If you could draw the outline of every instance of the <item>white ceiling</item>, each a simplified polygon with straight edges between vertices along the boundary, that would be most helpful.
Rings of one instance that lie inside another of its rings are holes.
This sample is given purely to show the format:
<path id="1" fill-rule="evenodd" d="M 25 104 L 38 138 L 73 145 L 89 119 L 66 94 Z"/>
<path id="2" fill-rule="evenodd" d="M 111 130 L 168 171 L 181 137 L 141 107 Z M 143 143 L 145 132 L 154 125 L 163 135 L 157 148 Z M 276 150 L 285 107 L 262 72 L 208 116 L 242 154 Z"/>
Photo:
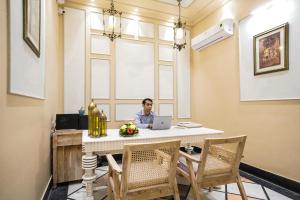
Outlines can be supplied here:
<path id="1" fill-rule="evenodd" d="M 178 17 L 178 4 L 177 0 L 114 0 L 115 6 L 118 10 L 120 10 L 124 13 L 136 15 L 140 14 L 145 17 L 148 17 L 162 20 L 172 22 Z M 182 4 L 181 15 L 182 19 L 187 22 L 188 25 L 193 25 L 202 20 L 207 16 L 231 0 L 182 0 Z M 79 5 L 80 6 L 84 5 L 101 8 L 105 7 L 106 8 L 110 7 L 110 0 L 65 0 L 67 4 Z"/>
<path id="2" fill-rule="evenodd" d="M 185 8 L 190 6 L 194 0 L 182 0 L 181 4 L 183 8 L 184 6 Z M 178 1 L 176 0 L 158 0 L 158 1 L 174 5 L 178 5 Z"/>

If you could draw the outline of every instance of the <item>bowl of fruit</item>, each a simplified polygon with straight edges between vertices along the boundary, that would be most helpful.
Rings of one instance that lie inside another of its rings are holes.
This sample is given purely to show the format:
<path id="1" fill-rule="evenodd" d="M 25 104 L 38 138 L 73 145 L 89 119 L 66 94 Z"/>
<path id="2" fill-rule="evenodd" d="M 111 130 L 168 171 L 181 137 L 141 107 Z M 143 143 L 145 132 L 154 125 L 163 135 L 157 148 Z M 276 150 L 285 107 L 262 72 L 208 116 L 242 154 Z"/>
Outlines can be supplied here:
<path id="1" fill-rule="evenodd" d="M 126 137 L 134 136 L 138 134 L 139 132 L 139 131 L 136 125 L 132 122 L 127 122 L 129 123 L 126 123 L 120 127 L 119 132 L 120 135 Z"/>

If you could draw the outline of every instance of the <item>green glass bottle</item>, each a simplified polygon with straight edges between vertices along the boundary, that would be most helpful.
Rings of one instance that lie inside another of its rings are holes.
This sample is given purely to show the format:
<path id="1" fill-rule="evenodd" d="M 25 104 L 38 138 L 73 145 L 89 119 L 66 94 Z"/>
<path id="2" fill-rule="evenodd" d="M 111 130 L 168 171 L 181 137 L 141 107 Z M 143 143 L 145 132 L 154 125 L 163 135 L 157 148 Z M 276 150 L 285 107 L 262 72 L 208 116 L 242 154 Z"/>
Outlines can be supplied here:
<path id="1" fill-rule="evenodd" d="M 93 120 L 92 124 L 93 128 L 92 126 L 92 131 L 93 131 L 91 136 L 94 137 L 100 137 L 100 112 L 96 106 L 95 107 L 92 112 L 92 122 Z"/>
<path id="2" fill-rule="evenodd" d="M 103 111 L 102 109 L 100 116 L 100 135 L 103 136 L 107 136 L 107 118 L 104 112 Z"/>
<path id="3" fill-rule="evenodd" d="M 93 126 L 92 122 L 93 124 L 92 116 L 92 112 L 93 110 L 96 106 L 93 101 L 93 98 L 92 100 L 88 107 L 88 136 L 92 136 L 93 131 L 92 128 Z"/>

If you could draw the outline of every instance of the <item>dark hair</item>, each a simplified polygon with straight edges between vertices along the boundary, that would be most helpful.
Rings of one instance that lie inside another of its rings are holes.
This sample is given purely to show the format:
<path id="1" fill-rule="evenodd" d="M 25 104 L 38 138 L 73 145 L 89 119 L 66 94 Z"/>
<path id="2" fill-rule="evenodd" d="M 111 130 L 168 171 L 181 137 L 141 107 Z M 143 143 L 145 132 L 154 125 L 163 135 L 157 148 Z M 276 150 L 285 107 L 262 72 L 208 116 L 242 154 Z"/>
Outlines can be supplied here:
<path id="1" fill-rule="evenodd" d="M 145 98 L 142 102 L 143 105 L 145 105 L 146 101 L 149 101 L 153 103 L 153 100 L 149 98 Z"/>

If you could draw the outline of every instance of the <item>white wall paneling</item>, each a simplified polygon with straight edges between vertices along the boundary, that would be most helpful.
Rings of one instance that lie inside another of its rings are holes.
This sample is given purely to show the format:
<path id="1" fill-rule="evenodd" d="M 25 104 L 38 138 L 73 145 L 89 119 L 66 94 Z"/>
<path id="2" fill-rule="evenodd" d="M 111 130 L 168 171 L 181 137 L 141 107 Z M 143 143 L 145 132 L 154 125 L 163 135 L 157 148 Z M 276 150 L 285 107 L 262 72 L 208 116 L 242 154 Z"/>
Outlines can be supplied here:
<path id="1" fill-rule="evenodd" d="M 282 5 L 281 1 L 275 1 L 271 8 L 255 15 L 252 15 L 240 21 L 239 25 L 240 65 L 240 100 L 243 101 L 268 100 L 291 99 L 300 99 L 300 81 L 299 77 L 300 71 L 300 63 L 299 56 L 300 52 L 299 39 L 300 28 L 299 24 L 300 18 L 300 1 L 296 0 L 286 0 Z M 253 49 L 253 36 L 260 33 L 287 22 L 289 23 L 289 70 L 259 75 L 254 76 Z"/>
<path id="2" fill-rule="evenodd" d="M 159 65 L 159 99 L 173 99 L 173 66 L 171 65 Z"/>
<path id="3" fill-rule="evenodd" d="M 110 53 L 110 48 L 111 42 L 108 37 L 104 36 L 96 35 L 91 35 L 91 53 L 98 54 L 104 54 L 109 55 Z"/>
<path id="4" fill-rule="evenodd" d="M 107 121 L 111 121 L 110 105 L 110 104 L 97 104 L 97 107 L 101 113 L 102 109 L 105 114 L 107 118 Z"/>
<path id="5" fill-rule="evenodd" d="M 174 34 L 173 27 L 161 25 L 159 25 L 159 38 L 160 40 L 173 41 L 174 39 Z"/>
<path id="6" fill-rule="evenodd" d="M 122 18 L 122 34 L 133 35 L 138 36 L 138 30 L 139 32 L 138 25 L 138 21 L 136 20 L 126 18 Z"/>
<path id="7" fill-rule="evenodd" d="M 91 59 L 91 97 L 94 99 L 109 99 L 110 97 L 110 61 L 108 60 L 95 59 Z"/>
<path id="8" fill-rule="evenodd" d="M 140 104 L 116 104 L 116 121 L 129 120 L 134 120 L 136 113 L 140 111 L 142 109 L 142 105 Z"/>
<path id="9" fill-rule="evenodd" d="M 185 48 L 180 51 L 176 51 L 177 53 L 176 58 L 177 56 L 177 102 L 178 106 L 177 108 L 178 118 L 189 118 L 191 117 L 190 110 L 190 31 L 186 32 L 187 45 Z"/>
<path id="10" fill-rule="evenodd" d="M 173 104 L 162 103 L 160 104 L 159 105 L 159 115 L 162 116 L 171 116 L 173 117 L 174 116 L 173 109 L 174 111 Z"/>
<path id="11" fill-rule="evenodd" d="M 128 40 L 118 39 L 116 42 L 116 99 L 142 99 L 146 97 L 153 98 L 154 96 L 154 44 L 146 42 L 140 42 Z"/>
<path id="12" fill-rule="evenodd" d="M 141 37 L 145 37 L 154 38 L 154 24 L 150 23 L 143 22 L 139 21 L 139 36 Z"/>
<path id="13" fill-rule="evenodd" d="M 77 113 L 79 108 L 84 105 L 85 91 L 85 33 L 86 29 L 85 24 L 85 11 L 66 7 L 65 9 L 66 13 L 64 15 L 64 113 Z"/>
<path id="14" fill-rule="evenodd" d="M 122 34 L 137 36 L 142 37 L 154 38 L 154 24 L 145 22 L 139 21 L 135 19 L 122 18 Z"/>
<path id="15" fill-rule="evenodd" d="M 23 4 L 20 0 L 18 1 L 9 1 L 9 35 L 9 93 L 15 94 L 42 99 L 46 98 L 45 97 L 45 0 L 40 1 L 41 3 L 41 11 L 40 44 L 40 57 L 37 56 L 23 39 Z"/>
<path id="16" fill-rule="evenodd" d="M 103 17 L 102 13 L 90 12 L 89 17 L 90 15 L 90 28 L 96 30 L 101 30 L 105 29 L 103 27 Z"/>
<path id="17" fill-rule="evenodd" d="M 168 45 L 159 45 L 159 60 L 164 61 L 173 61 L 174 59 L 174 55 L 173 57 L 174 50 L 172 46 Z"/>

